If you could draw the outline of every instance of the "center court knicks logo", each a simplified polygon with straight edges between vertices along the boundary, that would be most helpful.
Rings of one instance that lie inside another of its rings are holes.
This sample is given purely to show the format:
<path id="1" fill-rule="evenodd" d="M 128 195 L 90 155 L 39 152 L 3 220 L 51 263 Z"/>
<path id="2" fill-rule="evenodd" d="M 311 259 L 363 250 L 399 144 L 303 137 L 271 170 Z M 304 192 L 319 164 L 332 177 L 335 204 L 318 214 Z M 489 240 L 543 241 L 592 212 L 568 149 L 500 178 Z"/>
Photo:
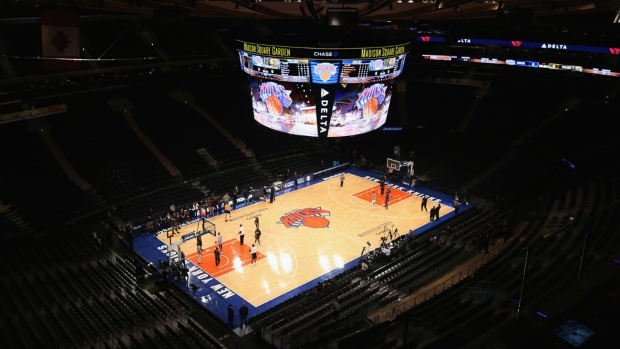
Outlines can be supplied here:
<path id="1" fill-rule="evenodd" d="M 315 208 L 306 208 L 294 210 L 283 215 L 278 223 L 283 224 L 288 228 L 298 228 L 299 226 L 303 226 L 311 228 L 325 228 L 329 227 L 329 220 L 324 217 L 330 215 L 330 211 L 324 210 L 319 207 Z"/>

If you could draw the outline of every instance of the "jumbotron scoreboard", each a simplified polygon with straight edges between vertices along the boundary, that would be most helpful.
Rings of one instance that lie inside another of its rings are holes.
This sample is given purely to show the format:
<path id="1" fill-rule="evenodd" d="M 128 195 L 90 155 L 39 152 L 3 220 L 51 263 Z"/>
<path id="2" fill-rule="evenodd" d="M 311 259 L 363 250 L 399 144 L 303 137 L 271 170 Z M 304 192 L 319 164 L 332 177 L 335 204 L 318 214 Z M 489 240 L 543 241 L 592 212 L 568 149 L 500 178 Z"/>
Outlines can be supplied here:
<path id="1" fill-rule="evenodd" d="M 386 121 L 392 94 L 393 80 L 402 73 L 410 44 L 406 43 L 377 47 L 349 48 L 336 48 L 295 47 L 260 44 L 238 40 L 237 45 L 241 68 L 249 77 L 252 105 L 255 120 L 261 124 L 272 129 L 290 134 L 314 137 L 340 137 L 356 135 L 372 131 L 382 126 Z"/>

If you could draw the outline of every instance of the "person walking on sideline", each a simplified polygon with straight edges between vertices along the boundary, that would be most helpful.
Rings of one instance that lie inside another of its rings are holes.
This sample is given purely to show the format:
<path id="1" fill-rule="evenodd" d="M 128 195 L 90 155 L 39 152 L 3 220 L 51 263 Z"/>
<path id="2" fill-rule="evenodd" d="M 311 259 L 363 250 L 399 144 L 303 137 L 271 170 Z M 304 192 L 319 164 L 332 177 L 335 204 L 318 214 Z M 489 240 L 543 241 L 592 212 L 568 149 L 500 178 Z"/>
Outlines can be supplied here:
<path id="1" fill-rule="evenodd" d="M 246 303 L 242 303 L 242 305 L 240 309 L 239 308 L 240 324 L 241 329 L 247 325 L 247 317 L 249 312 L 249 308 L 244 304 Z"/>
<path id="2" fill-rule="evenodd" d="M 228 324 L 229 328 L 233 328 L 234 310 L 231 303 L 228 307 L 227 309 L 228 313 Z"/>

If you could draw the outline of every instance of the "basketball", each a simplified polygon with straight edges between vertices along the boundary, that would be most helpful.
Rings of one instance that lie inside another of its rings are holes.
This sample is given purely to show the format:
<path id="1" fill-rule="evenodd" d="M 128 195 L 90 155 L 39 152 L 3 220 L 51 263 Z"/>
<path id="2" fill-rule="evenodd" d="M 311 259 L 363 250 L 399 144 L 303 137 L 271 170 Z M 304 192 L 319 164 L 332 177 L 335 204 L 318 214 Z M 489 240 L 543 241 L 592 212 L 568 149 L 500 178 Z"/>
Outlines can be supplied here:
<path id="1" fill-rule="evenodd" d="M 367 101 L 363 108 L 363 116 L 365 117 L 369 117 L 373 115 L 377 112 L 379 104 L 377 98 L 374 98 L 374 97 Z"/>
<path id="2" fill-rule="evenodd" d="M 275 96 L 272 95 L 268 97 L 266 102 L 269 113 L 274 116 L 280 116 L 282 115 L 284 110 L 282 105 L 279 99 Z"/>
<path id="3" fill-rule="evenodd" d="M 331 75 L 330 71 L 324 71 L 322 72 L 321 72 L 319 76 L 320 76 L 321 80 L 326 81 L 328 81 L 330 78 L 332 74 Z"/>

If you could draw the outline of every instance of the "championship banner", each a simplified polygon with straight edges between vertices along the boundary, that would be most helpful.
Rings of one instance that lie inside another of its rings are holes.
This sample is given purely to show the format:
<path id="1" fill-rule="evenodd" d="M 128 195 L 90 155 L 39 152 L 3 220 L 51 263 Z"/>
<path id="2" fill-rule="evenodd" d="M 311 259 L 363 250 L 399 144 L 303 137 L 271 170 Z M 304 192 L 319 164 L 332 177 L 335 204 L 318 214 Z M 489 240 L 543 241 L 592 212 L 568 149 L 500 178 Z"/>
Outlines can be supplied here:
<path id="1" fill-rule="evenodd" d="M 312 89 L 315 93 L 316 109 L 316 116 L 317 134 L 319 138 L 327 138 L 329 131 L 330 123 L 334 106 L 335 93 L 340 74 L 340 62 L 313 61 L 310 61 L 311 80 L 313 85 Z"/>
<path id="2" fill-rule="evenodd" d="M 46 70 L 76 70 L 80 68 L 79 21 L 79 14 L 76 12 L 43 12 L 41 19 L 42 42 L 43 68 Z"/>

